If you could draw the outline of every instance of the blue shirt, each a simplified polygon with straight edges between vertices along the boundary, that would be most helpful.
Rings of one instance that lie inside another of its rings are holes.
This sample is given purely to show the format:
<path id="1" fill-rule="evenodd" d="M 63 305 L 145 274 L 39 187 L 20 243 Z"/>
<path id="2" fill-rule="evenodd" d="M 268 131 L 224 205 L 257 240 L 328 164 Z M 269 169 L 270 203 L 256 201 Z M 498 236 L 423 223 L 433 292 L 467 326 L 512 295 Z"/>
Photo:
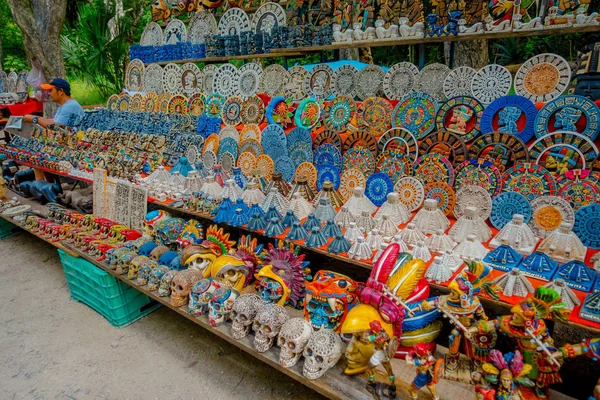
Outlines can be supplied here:
<path id="1" fill-rule="evenodd" d="M 81 118 L 83 117 L 84 113 L 83 109 L 77 101 L 72 99 L 64 103 L 63 105 L 59 106 L 54 117 L 54 122 L 62 125 L 69 126 L 76 125 Z"/>

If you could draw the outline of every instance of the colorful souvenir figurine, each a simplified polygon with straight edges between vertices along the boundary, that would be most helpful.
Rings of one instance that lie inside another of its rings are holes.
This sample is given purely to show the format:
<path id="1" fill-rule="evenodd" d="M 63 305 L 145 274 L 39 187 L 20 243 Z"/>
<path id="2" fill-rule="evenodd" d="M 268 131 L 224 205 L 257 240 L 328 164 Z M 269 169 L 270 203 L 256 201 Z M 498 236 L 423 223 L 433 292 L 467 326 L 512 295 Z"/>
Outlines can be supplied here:
<path id="1" fill-rule="evenodd" d="M 212 296 L 208 305 L 209 309 L 208 318 L 209 322 L 212 327 L 217 327 L 222 325 L 229 320 L 230 315 L 233 309 L 235 301 L 239 296 L 239 292 L 235 289 L 230 287 L 224 287 L 222 286 L 215 291 Z"/>
<path id="2" fill-rule="evenodd" d="M 417 374 L 414 379 L 409 390 L 411 398 L 416 400 L 418 397 L 418 391 L 426 385 L 434 400 L 439 400 L 440 398 L 437 394 L 435 385 L 437 384 L 444 371 L 444 360 L 440 359 L 436 360 L 427 346 L 418 342 L 408 354 L 406 358 L 407 364 L 415 366 Z"/>
<path id="3" fill-rule="evenodd" d="M 203 237 L 203 228 L 200 222 L 194 219 L 188 220 L 179 236 L 176 241 L 180 249 L 184 249 L 190 245 L 198 245 L 202 243 Z"/>
<path id="4" fill-rule="evenodd" d="M 174 250 L 177 246 L 177 241 L 184 229 L 186 225 L 186 221 L 181 218 L 168 218 L 160 221 L 155 227 L 155 237 L 161 245 L 169 247 Z"/>
<path id="5" fill-rule="evenodd" d="M 504 355 L 499 350 L 490 350 L 490 362 L 482 364 L 483 376 L 484 380 L 476 385 L 476 392 L 489 394 L 495 400 L 519 400 L 523 399 L 520 389 L 521 386 L 532 387 L 536 385 L 527 376 L 531 370 L 531 365 L 524 363 L 523 356 L 518 350 L 514 353 L 508 353 Z"/>
<path id="6" fill-rule="evenodd" d="M 185 248 L 181 256 L 181 263 L 191 269 L 199 270 L 203 272 L 205 278 L 211 277 L 211 269 L 212 265 L 218 257 L 229 252 L 233 249 L 235 242 L 229 240 L 229 233 L 225 234 L 222 228 L 217 229 L 217 225 L 211 225 L 206 232 L 206 238 L 199 247 L 192 245 Z"/>
<path id="7" fill-rule="evenodd" d="M 240 292 L 245 286 L 250 270 L 244 261 L 233 255 L 223 255 L 216 258 L 216 260 L 212 263 L 210 271 L 211 271 L 211 277 L 219 282 L 224 287 L 233 288 Z"/>
<path id="8" fill-rule="evenodd" d="M 171 216 L 166 212 L 162 210 L 155 210 L 155 211 L 148 212 L 144 218 L 145 234 L 147 236 L 150 238 L 154 238 L 156 228 L 160 222 L 169 218 Z"/>

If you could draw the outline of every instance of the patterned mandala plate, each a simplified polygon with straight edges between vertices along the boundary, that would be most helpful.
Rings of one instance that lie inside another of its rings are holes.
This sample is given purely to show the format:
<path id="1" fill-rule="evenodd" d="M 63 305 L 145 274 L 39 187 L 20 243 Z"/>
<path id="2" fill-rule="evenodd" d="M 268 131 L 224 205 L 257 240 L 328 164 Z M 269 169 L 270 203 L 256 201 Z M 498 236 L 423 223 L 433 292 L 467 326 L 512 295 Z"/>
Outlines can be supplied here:
<path id="1" fill-rule="evenodd" d="M 241 172 L 248 177 L 256 168 L 257 160 L 253 153 L 247 152 L 242 152 L 239 156 L 237 162 L 237 166 L 241 168 Z"/>
<path id="2" fill-rule="evenodd" d="M 423 154 L 430 153 L 436 153 L 445 156 L 451 163 L 455 167 L 465 161 L 467 152 L 466 146 L 459 136 L 450 132 L 439 131 L 437 132 L 433 132 L 427 135 L 422 139 L 418 149 L 419 153 Z"/>
<path id="3" fill-rule="evenodd" d="M 436 116 L 436 125 L 438 130 L 446 130 L 454 133 L 460 136 L 462 140 L 466 142 L 470 141 L 480 134 L 480 123 L 484 108 L 482 104 L 475 98 L 466 96 L 461 96 L 450 99 L 441 105 Z"/>
<path id="4" fill-rule="evenodd" d="M 358 70 L 355 66 L 346 64 L 339 67 L 335 72 L 333 76 L 333 86 L 332 91 L 335 96 L 346 96 L 352 99 L 356 96 L 356 86 Z"/>
<path id="5" fill-rule="evenodd" d="M 307 178 L 308 182 L 312 188 L 316 188 L 317 176 L 317 170 L 312 162 L 303 162 L 296 168 L 295 175 L 295 180 L 303 176 Z"/>
<path id="6" fill-rule="evenodd" d="M 598 155 L 598 149 L 594 143 L 587 136 L 572 132 L 554 132 L 537 139 L 529 148 L 530 160 L 554 173 L 561 173 L 571 169 L 586 169 L 586 164 L 594 161 Z"/>
<path id="7" fill-rule="evenodd" d="M 163 72 L 162 87 L 163 85 L 163 92 L 172 94 L 176 94 L 182 92 L 181 81 L 181 69 L 178 64 L 170 63 L 164 67 Z"/>
<path id="8" fill-rule="evenodd" d="M 382 91 L 383 79 L 384 79 L 385 73 L 380 66 L 374 65 L 368 65 L 368 66 L 360 70 L 356 76 L 356 94 L 359 99 L 363 100 L 380 95 Z"/>
<path id="9" fill-rule="evenodd" d="M 308 129 L 310 129 L 316 126 L 320 126 L 321 112 L 321 107 L 320 102 L 312 98 L 306 98 L 300 102 L 295 112 L 294 121 L 297 127 Z"/>
<path id="10" fill-rule="evenodd" d="M 408 176 L 409 177 L 404 177 L 398 180 L 395 185 L 395 191 L 398 192 L 400 202 L 405 205 L 411 213 L 421 207 L 425 197 L 423 184 L 416 178 Z"/>
<path id="11" fill-rule="evenodd" d="M 318 64 L 309 71 L 309 78 L 305 83 L 305 89 L 306 93 L 318 99 L 324 100 L 331 95 L 333 87 L 333 70 L 328 64 Z"/>
<path id="12" fill-rule="evenodd" d="M 264 104 L 261 98 L 257 96 L 251 96 L 244 100 L 242 106 L 241 112 L 242 120 L 245 124 L 260 124 L 263 120 L 265 116 L 265 109 Z"/>
<path id="13" fill-rule="evenodd" d="M 176 19 L 172 19 L 165 28 L 163 35 L 163 45 L 171 45 L 187 41 L 187 29 L 183 21 Z"/>
<path id="14" fill-rule="evenodd" d="M 226 151 L 221 154 L 219 154 L 219 162 L 222 166 L 223 171 L 230 175 L 232 174 L 232 168 L 234 167 L 235 163 L 235 157 L 230 152 Z"/>
<path id="15" fill-rule="evenodd" d="M 311 134 L 308 129 L 300 128 L 294 128 L 287 134 L 286 141 L 288 148 L 292 145 L 298 142 L 301 142 L 309 145 L 309 149 L 312 149 L 312 143 Z"/>
<path id="16" fill-rule="evenodd" d="M 247 139 L 251 139 L 255 140 L 259 143 L 260 143 L 262 136 L 262 134 L 259 125 L 256 124 L 258 123 L 245 123 L 240 133 L 240 141 L 243 141 Z"/>
<path id="17" fill-rule="evenodd" d="M 239 36 L 242 32 L 246 32 L 251 30 L 250 25 L 250 20 L 248 16 L 244 10 L 240 8 L 230 8 L 222 15 L 218 23 L 217 29 L 218 35 L 234 35 Z"/>
<path id="18" fill-rule="evenodd" d="M 478 70 L 473 78 L 471 84 L 472 95 L 479 100 L 482 104 L 487 105 L 499 98 L 508 94 L 512 86 L 512 74 L 504 67 L 497 64 L 490 64 Z"/>
<path id="19" fill-rule="evenodd" d="M 562 131 L 577 132 L 594 140 L 597 136 L 600 129 L 600 111 L 597 105 L 591 100 L 583 96 L 571 95 L 566 95 L 550 101 L 544 105 L 537 115 L 535 122 L 535 134 L 538 138 L 554 131 Z"/>
<path id="20" fill-rule="evenodd" d="M 317 180 L 316 185 L 319 192 L 326 181 L 330 181 L 336 191 L 340 185 L 340 170 L 335 166 L 331 164 L 323 164 L 317 167 Z"/>
<path id="21" fill-rule="evenodd" d="M 222 119 L 222 111 L 226 98 L 222 95 L 217 93 L 213 93 L 206 99 L 205 103 L 205 107 L 204 111 L 207 116 Z"/>
<path id="22" fill-rule="evenodd" d="M 238 88 L 240 96 L 244 99 L 254 96 L 258 92 L 260 84 L 260 80 L 263 72 L 262 67 L 257 63 L 248 63 L 243 65 L 239 69 L 239 81 Z"/>
<path id="23" fill-rule="evenodd" d="M 220 140 L 222 140 L 226 138 L 230 138 L 234 140 L 237 143 L 241 142 L 240 141 L 240 135 L 236 128 L 235 128 L 231 126 L 225 126 L 220 130 L 219 135 Z"/>
<path id="24" fill-rule="evenodd" d="M 251 139 L 245 139 L 240 142 L 239 151 L 241 152 L 248 152 L 252 153 L 255 157 L 258 157 L 263 154 L 262 146 L 261 145 L 257 140 Z"/>
<path id="25" fill-rule="evenodd" d="M 192 115 L 198 116 L 202 115 L 204 111 L 205 101 L 203 94 L 199 93 L 196 93 L 188 99 L 188 103 L 187 105 L 188 109 L 188 113 Z"/>
<path id="26" fill-rule="evenodd" d="M 524 142 L 528 142 L 533 137 L 535 122 L 538 110 L 532 101 L 525 97 L 516 95 L 508 95 L 500 98 L 494 101 L 486 107 L 481 118 L 480 124 L 481 132 L 484 133 L 498 132 L 511 134 L 516 136 Z"/>
<path id="27" fill-rule="evenodd" d="M 343 164 L 342 157 L 340 151 L 337 147 L 332 144 L 323 144 L 314 150 L 314 163 L 317 168 L 322 165 L 333 165 L 341 170 Z"/>
<path id="28" fill-rule="evenodd" d="M 154 92 L 146 92 L 146 97 L 145 95 L 143 110 L 146 112 L 155 112 L 157 111 L 158 103 L 158 95 Z M 188 105 L 189 105 L 190 100 L 188 100 Z M 188 107 L 188 113 L 190 109 L 188 106 Z"/>
<path id="29" fill-rule="evenodd" d="M 383 91 L 387 98 L 391 100 L 399 100 L 408 94 L 412 92 L 414 86 L 415 74 L 418 73 L 418 69 L 412 64 L 404 62 L 399 62 L 401 63 L 394 64 L 385 74 L 383 81 Z"/>
<path id="30" fill-rule="evenodd" d="M 469 149 L 469 158 L 473 159 L 480 158 L 484 158 L 490 160 L 502 173 L 508 168 L 512 167 L 518 162 L 529 162 L 529 154 L 526 145 L 517 137 L 506 133 L 494 132 L 478 137 L 471 145 Z"/>
<path id="31" fill-rule="evenodd" d="M 237 96 L 230 96 L 225 102 L 223 106 L 222 113 L 223 117 L 222 118 L 224 124 L 230 126 L 236 126 L 242 122 L 242 116 L 241 112 L 243 100 Z"/>
<path id="32" fill-rule="evenodd" d="M 185 63 L 181 68 L 181 84 L 180 84 L 184 94 L 189 97 L 196 93 L 201 93 L 202 89 L 203 75 L 201 71 L 195 64 L 191 63 Z"/>
<path id="33" fill-rule="evenodd" d="M 109 97 L 106 107 L 110 110 L 114 111 L 118 109 L 120 101 L 120 97 L 116 94 L 114 94 Z"/>
<path id="34" fill-rule="evenodd" d="M 573 229 L 574 233 L 578 236 L 586 247 L 597 250 L 600 249 L 600 204 L 591 204 L 581 208 L 575 213 L 575 223 Z"/>
<path id="35" fill-rule="evenodd" d="M 484 220 L 487 220 L 491 214 L 492 210 L 492 199 L 488 191 L 479 186 L 471 185 L 464 185 L 456 194 L 456 204 L 453 212 L 456 219 L 458 219 L 463 216 L 467 207 L 473 207 L 477 208 L 479 216 Z"/>
<path id="36" fill-rule="evenodd" d="M 475 185 L 487 190 L 492 197 L 498 195 L 501 191 L 503 182 L 500 170 L 491 162 L 482 158 L 467 160 L 456 168 L 456 179 L 455 188 L 460 189 L 466 185 Z"/>
<path id="37" fill-rule="evenodd" d="M 600 173 L 587 170 L 572 170 L 564 173 L 557 178 L 558 190 L 558 196 L 568 201 L 573 209 L 576 211 L 582 207 L 586 206 L 593 203 L 600 203 Z"/>
<path id="38" fill-rule="evenodd" d="M 360 131 L 358 132 L 353 132 L 347 136 L 344 142 L 342 147 L 344 154 L 351 148 L 358 145 L 363 146 L 367 148 L 376 156 L 378 151 L 377 147 L 377 143 L 374 136 L 370 133 L 366 131 Z"/>
<path id="39" fill-rule="evenodd" d="M 531 217 L 531 207 L 528 200 L 521 194 L 514 192 L 504 192 L 492 199 L 492 212 L 490 216 L 490 222 L 496 229 L 500 230 L 508 223 L 512 221 L 512 219 L 515 214 L 520 214 L 524 216 L 524 222 L 528 223 Z"/>
<path id="40" fill-rule="evenodd" d="M 446 65 L 437 63 L 426 65 L 417 75 L 415 81 L 415 91 L 427 93 L 433 97 L 436 101 L 441 102 L 446 99 L 443 88 L 445 79 L 446 77 L 451 71 Z"/>
<path id="41" fill-rule="evenodd" d="M 407 129 L 419 139 L 423 137 L 435 128 L 435 119 L 437 111 L 437 103 L 433 97 L 425 93 L 411 93 L 400 101 L 395 108 L 392 115 L 392 123 L 393 127 L 399 127 Z"/>
<path id="42" fill-rule="evenodd" d="M 263 154 L 257 158 L 256 167 L 261 173 L 264 178 L 268 180 L 271 180 L 274 169 L 274 163 L 272 159 L 267 155 Z"/>
<path id="43" fill-rule="evenodd" d="M 445 95 L 448 99 L 459 96 L 471 96 L 471 82 L 477 71 L 470 67 L 462 66 L 454 69 L 445 77 L 443 89 Z"/>
<path id="44" fill-rule="evenodd" d="M 353 168 L 349 168 L 344 170 L 344 172 L 341 177 L 339 192 L 347 201 L 352 195 L 355 187 L 360 187 L 364 188 L 366 185 L 366 179 L 364 174 L 360 170 Z"/>
<path id="45" fill-rule="evenodd" d="M 529 202 L 541 196 L 555 196 L 557 193 L 557 184 L 555 178 L 544 167 L 529 163 L 517 163 L 516 165 L 506 170 L 503 176 L 503 190 L 519 193 L 525 197 Z"/>
<path id="46" fill-rule="evenodd" d="M 301 164 L 305 162 L 313 162 L 313 155 L 310 143 L 300 142 L 296 142 L 289 146 L 288 145 L 288 150 L 289 158 L 293 161 L 292 167 L 295 168 Z"/>
<path id="47" fill-rule="evenodd" d="M 364 100 L 362 104 L 362 113 L 360 114 L 361 120 L 364 124 L 373 134 L 378 136 L 391 128 L 391 119 L 393 108 L 390 102 L 386 99 L 378 97 L 371 97 Z"/>
<path id="48" fill-rule="evenodd" d="M 213 78 L 213 88 L 214 92 L 222 95 L 227 98 L 228 97 L 238 95 L 239 91 L 239 72 L 234 65 L 228 63 L 220 66 L 217 70 Z"/>
<path id="49" fill-rule="evenodd" d="M 454 209 L 456 202 L 455 192 L 452 187 L 447 184 L 443 182 L 432 182 L 425 185 L 424 189 L 424 193 L 425 199 L 433 199 L 437 200 L 438 204 L 438 208 L 447 216 L 451 215 Z"/>
<path id="50" fill-rule="evenodd" d="M 543 239 L 551 232 L 559 228 L 560 224 L 564 222 L 574 223 L 575 219 L 575 215 L 573 210 L 567 201 L 561 198 L 553 196 L 540 196 L 531 201 L 532 217 L 529 224 L 535 236 Z"/>
<path id="51" fill-rule="evenodd" d="M 269 2 L 263 5 L 253 14 L 252 21 L 252 29 L 256 34 L 261 33 L 271 35 L 271 30 L 276 27 L 281 26 L 286 26 L 287 19 L 285 10 L 280 4 Z"/>
<path id="52" fill-rule="evenodd" d="M 375 160 L 372 152 L 368 149 L 362 146 L 354 146 L 345 153 L 343 157 L 343 170 L 350 169 L 356 169 L 363 172 L 365 175 L 369 175 L 374 172 L 375 166 Z"/>
<path id="53" fill-rule="evenodd" d="M 274 167 L 276 171 L 281 173 L 284 180 L 291 183 L 293 181 L 295 173 L 295 169 L 293 161 L 289 157 L 285 156 L 281 156 L 275 161 L 275 165 Z"/>
<path id="54" fill-rule="evenodd" d="M 225 138 L 220 139 L 218 149 L 218 153 L 217 153 L 219 156 L 226 152 L 232 154 L 234 159 L 237 158 L 238 152 L 238 144 L 234 138 L 229 137 L 225 137 Z"/>
<path id="55" fill-rule="evenodd" d="M 202 70 L 203 74 L 203 92 L 208 96 L 214 93 L 213 82 L 214 76 L 217 70 L 217 66 L 214 64 L 210 64 L 205 66 Z"/>
<path id="56" fill-rule="evenodd" d="M 348 96 L 338 96 L 325 106 L 324 121 L 327 128 L 336 132 L 342 132 L 346 131 L 350 122 L 356 113 L 356 105 L 352 98 Z"/>
<path id="57" fill-rule="evenodd" d="M 141 93 L 137 93 L 131 97 L 131 101 L 129 107 L 129 111 L 132 112 L 138 112 L 142 111 L 142 107 L 144 103 L 144 98 Z M 186 106 L 186 111 L 184 112 L 187 112 L 187 108 Z"/>
<path id="58" fill-rule="evenodd" d="M 410 176 L 413 174 L 413 162 L 409 158 L 409 156 L 397 150 L 386 150 L 378 155 L 375 172 L 384 172 L 391 178 L 393 182 L 397 182 L 401 177 Z"/>
<path id="59" fill-rule="evenodd" d="M 303 100 L 308 96 L 305 90 L 306 82 L 309 78 L 309 74 L 307 70 L 302 66 L 295 66 L 288 70 L 289 78 L 289 82 L 285 89 L 285 97 L 290 98 L 295 102 L 299 102 Z"/>
<path id="60" fill-rule="evenodd" d="M 383 173 L 375 173 L 367 178 L 365 189 L 365 195 L 378 207 L 382 205 L 387 199 L 388 194 L 394 191 L 394 185 L 392 181 L 387 174 Z"/>
<path id="61" fill-rule="evenodd" d="M 264 128 L 262 132 L 262 136 L 261 145 L 264 153 L 268 155 L 272 158 L 278 158 L 279 156 L 286 155 L 287 157 L 287 142 L 285 133 L 283 129 L 278 125 L 271 124 Z"/>
<path id="62" fill-rule="evenodd" d="M 149 64 L 145 69 L 144 79 L 143 83 L 144 89 L 146 93 L 151 91 L 159 94 L 163 92 L 163 69 L 160 65 L 156 64 Z"/>
<path id="63" fill-rule="evenodd" d="M 313 150 L 314 150 L 323 144 L 330 144 L 337 148 L 341 153 L 342 147 L 342 141 L 339 134 L 333 131 L 329 130 L 323 130 L 314 138 L 313 143 Z"/>
<path id="64" fill-rule="evenodd" d="M 129 91 L 137 92 L 145 90 L 144 86 L 144 82 L 145 70 L 144 64 L 140 59 L 131 60 L 127 66 L 125 78 L 125 88 Z"/>
<path id="65" fill-rule="evenodd" d="M 188 102 L 188 98 L 182 95 L 176 95 L 171 97 L 168 106 L 168 114 L 187 114 L 188 107 L 187 106 Z"/>
<path id="66" fill-rule="evenodd" d="M 162 29 L 158 23 L 154 22 L 149 22 L 146 26 L 141 36 L 140 42 L 140 46 L 161 46 L 162 44 L 163 34 Z"/>
<path id="67" fill-rule="evenodd" d="M 260 86 L 260 92 L 265 93 L 271 97 L 280 96 L 286 91 L 290 78 L 288 73 L 283 66 L 277 64 L 273 64 L 265 68 L 261 77 Z"/>
<path id="68" fill-rule="evenodd" d="M 217 33 L 217 23 L 215 18 L 213 14 L 209 12 L 205 11 L 196 12 L 190 21 L 188 28 L 188 41 L 194 44 L 201 44 L 205 43 L 205 37 L 209 35 L 213 35 Z"/>
<path id="69" fill-rule="evenodd" d="M 388 150 L 397 150 L 407 155 L 414 164 L 416 160 L 419 152 L 418 143 L 414 135 L 406 129 L 402 128 L 392 128 L 384 133 L 379 139 L 377 143 L 378 150 L 380 153 Z"/>
<path id="70" fill-rule="evenodd" d="M 208 150 L 203 152 L 202 158 L 203 166 L 204 164 L 204 169 L 208 171 L 212 171 L 214 167 L 214 166 L 217 162 L 217 158 L 214 152 L 210 150 Z"/>
<path id="71" fill-rule="evenodd" d="M 514 86 L 516 94 L 526 97 L 535 102 L 547 102 L 561 95 L 567 88 L 571 80 L 571 69 L 567 61 L 563 58 L 555 54 L 546 53 L 535 56 L 528 60 L 520 67 L 515 76 L 514 82 Z"/>
<path id="72" fill-rule="evenodd" d="M 418 158 L 414 165 L 414 176 L 424 184 L 436 182 L 444 182 L 451 186 L 454 184 L 455 176 L 454 169 L 448 159 L 439 154 L 433 153 L 429 153 Z"/>
<path id="73" fill-rule="evenodd" d="M 203 146 L 203 153 L 207 151 L 211 151 L 216 154 L 218 152 L 220 140 L 218 134 L 210 134 L 210 135 L 206 137 Z"/>

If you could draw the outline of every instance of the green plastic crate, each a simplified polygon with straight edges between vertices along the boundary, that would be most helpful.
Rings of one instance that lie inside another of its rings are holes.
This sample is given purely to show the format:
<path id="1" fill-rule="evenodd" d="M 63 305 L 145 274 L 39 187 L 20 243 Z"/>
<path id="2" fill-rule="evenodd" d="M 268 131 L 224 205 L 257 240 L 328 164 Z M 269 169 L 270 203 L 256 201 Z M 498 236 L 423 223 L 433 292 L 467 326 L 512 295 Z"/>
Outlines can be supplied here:
<path id="1" fill-rule="evenodd" d="M 24 231 L 21 228 L 14 224 L 9 222 L 4 219 L 0 218 L 0 240 L 3 239 L 8 238 Z"/>
<path id="2" fill-rule="evenodd" d="M 113 326 L 122 327 L 132 323 L 160 307 L 159 303 L 133 288 L 123 283 L 105 271 L 84 259 L 71 256 L 63 251 L 58 250 L 59 255 L 70 291 L 73 299 L 87 305 L 105 317 Z"/>

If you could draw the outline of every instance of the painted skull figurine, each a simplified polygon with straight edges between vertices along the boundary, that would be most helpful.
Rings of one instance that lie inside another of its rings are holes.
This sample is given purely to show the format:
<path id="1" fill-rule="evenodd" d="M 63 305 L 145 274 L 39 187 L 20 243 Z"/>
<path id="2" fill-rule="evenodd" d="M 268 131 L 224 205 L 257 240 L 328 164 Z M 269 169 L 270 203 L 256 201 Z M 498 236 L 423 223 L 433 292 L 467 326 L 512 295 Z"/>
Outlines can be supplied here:
<path id="1" fill-rule="evenodd" d="M 150 274 L 148 278 L 147 288 L 149 291 L 153 291 L 157 290 L 164 275 L 166 273 L 169 271 L 169 268 L 165 266 L 160 266 L 158 267 L 153 269 Z"/>
<path id="2" fill-rule="evenodd" d="M 214 292 L 220 287 L 218 283 L 211 278 L 205 278 L 195 283 L 189 295 L 188 311 L 197 318 L 208 313 L 208 306 Z"/>
<path id="3" fill-rule="evenodd" d="M 230 287 L 240 291 L 243 289 L 247 280 L 247 276 L 250 272 L 248 267 L 244 261 L 237 257 L 232 255 L 223 255 L 216 258 L 211 267 L 211 275 L 214 279 L 219 281 L 222 286 Z"/>
<path id="4" fill-rule="evenodd" d="M 150 275 L 153 269 L 157 268 L 158 264 L 153 259 L 149 259 L 141 262 L 138 272 L 136 283 L 142 286 L 147 284 Z"/>
<path id="5" fill-rule="evenodd" d="M 303 367 L 303 375 L 309 379 L 317 379 L 323 376 L 327 370 L 335 365 L 342 355 L 343 351 L 343 344 L 339 336 L 335 331 L 329 329 L 325 329 L 313 333 L 310 338 L 307 345 L 304 350 L 303 355 L 305 359 Z"/>
<path id="6" fill-rule="evenodd" d="M 281 350 L 280 353 L 279 362 L 283 367 L 290 368 L 298 362 L 310 338 L 313 333 L 313 329 L 310 323 L 301 318 L 292 318 L 285 323 L 281 329 L 277 343 Z"/>
<path id="7" fill-rule="evenodd" d="M 171 282 L 176 274 L 179 272 L 174 270 L 170 270 L 164 274 L 161 279 L 158 289 L 158 295 L 161 297 L 165 297 L 170 296 L 171 292 Z"/>
<path id="8" fill-rule="evenodd" d="M 172 249 L 176 249 L 177 245 L 177 240 L 180 236 L 184 229 L 185 225 L 185 220 L 181 218 L 169 218 L 159 222 L 156 226 L 155 235 L 156 239 L 160 242 L 161 245 L 166 246 Z"/>
<path id="9" fill-rule="evenodd" d="M 145 241 L 138 249 L 138 254 L 141 255 L 145 256 L 150 257 L 152 251 L 158 246 L 155 242 L 151 241 Z"/>
<path id="10" fill-rule="evenodd" d="M 145 256 L 136 256 L 138 257 L 134 257 L 130 263 L 129 268 L 127 275 L 128 280 L 133 280 L 137 279 L 139 269 L 142 263 L 148 260 L 149 260 L 149 258 Z"/>
<path id="11" fill-rule="evenodd" d="M 236 289 L 229 287 L 219 287 L 213 294 L 209 302 L 209 309 L 208 318 L 209 322 L 212 327 L 217 327 L 222 325 L 229 320 L 235 301 L 239 297 L 239 293 Z"/>
<path id="12" fill-rule="evenodd" d="M 304 318 L 312 324 L 313 328 L 318 329 L 332 329 L 339 332 L 348 312 L 359 303 L 359 298 L 360 292 L 358 283 L 344 275 L 330 271 L 321 270 L 316 273 L 313 281 L 306 284 L 306 294 L 304 306 Z"/>
<path id="13" fill-rule="evenodd" d="M 149 257 L 150 258 L 155 261 L 158 262 L 161 256 L 165 253 L 169 251 L 169 248 L 165 246 L 157 246 L 150 252 Z"/>
<path id="14" fill-rule="evenodd" d="M 181 255 L 181 264 L 191 270 L 197 270 L 203 273 L 206 278 L 210 277 L 210 268 L 212 261 L 212 257 L 207 257 L 207 250 L 204 246 L 190 245 L 184 249 Z"/>
<path id="15" fill-rule="evenodd" d="M 121 256 L 117 261 L 116 269 L 115 273 L 123 275 L 128 273 L 128 272 L 131 261 L 137 256 L 135 252 L 127 249 L 124 249 L 124 250 Z"/>
<path id="16" fill-rule="evenodd" d="M 203 279 L 204 275 L 200 271 L 194 270 L 182 270 L 173 279 L 171 283 L 171 304 L 176 307 L 180 307 L 186 305 L 189 299 L 189 294 L 195 283 Z"/>
<path id="17" fill-rule="evenodd" d="M 144 218 L 144 225 L 145 227 L 144 234 L 150 238 L 154 238 L 155 233 L 157 225 L 162 221 L 170 218 L 170 215 L 166 212 L 162 210 L 155 210 L 155 211 L 148 212 Z"/>
<path id="18" fill-rule="evenodd" d="M 287 313 L 284 307 L 270 303 L 266 303 L 258 311 L 253 324 L 253 330 L 255 331 L 254 348 L 259 352 L 266 352 L 272 347 L 283 325 L 288 319 Z"/>
<path id="19" fill-rule="evenodd" d="M 258 310 L 263 304 L 260 296 L 252 293 L 242 295 L 236 299 L 232 312 L 232 336 L 236 339 L 241 339 L 249 334 L 249 333 Z"/>
<path id="20" fill-rule="evenodd" d="M 119 260 L 122 256 L 126 250 L 127 249 L 121 248 L 115 248 L 115 249 L 108 252 L 107 261 L 107 263 L 112 270 L 116 270 Z"/>

